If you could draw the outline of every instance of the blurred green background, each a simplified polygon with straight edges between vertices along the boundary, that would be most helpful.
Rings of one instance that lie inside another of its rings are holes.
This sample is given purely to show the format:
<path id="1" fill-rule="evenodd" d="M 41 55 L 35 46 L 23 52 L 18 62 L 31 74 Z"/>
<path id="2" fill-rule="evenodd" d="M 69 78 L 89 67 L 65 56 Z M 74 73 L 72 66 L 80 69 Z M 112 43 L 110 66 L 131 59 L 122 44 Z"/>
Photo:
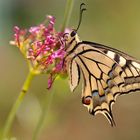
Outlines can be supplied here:
<path id="1" fill-rule="evenodd" d="M 102 115 L 98 115 L 95 117 L 89 115 L 87 109 L 81 105 L 81 88 L 77 89 L 74 94 L 70 92 L 67 80 L 57 80 L 53 86 L 53 89 L 49 91 L 46 89 L 47 85 L 47 76 L 41 75 L 34 78 L 29 91 L 17 114 L 12 130 L 12 135 L 16 137 L 19 140 L 31 140 L 33 132 L 42 109 L 43 104 L 46 103 L 46 110 L 47 108 L 47 103 L 46 98 L 49 99 L 50 95 L 54 93 L 54 97 L 44 124 L 44 128 L 38 140 L 78 140 L 76 139 L 85 140 L 85 139 L 92 140 L 125 140 L 123 139 L 132 140 L 136 140 L 140 139 L 140 97 L 139 93 L 130 94 L 126 96 L 120 96 L 113 108 L 114 117 L 117 124 L 117 126 L 113 129 Z M 27 28 L 31 26 L 36 25 L 42 22 L 47 14 L 50 14 L 56 17 L 56 28 L 59 30 L 63 21 L 64 12 L 66 0 L 0 0 L 0 78 L 0 131 L 1 131 L 9 111 L 16 99 L 28 72 L 28 68 L 24 59 L 17 48 L 9 45 L 9 41 L 13 39 L 13 27 L 17 25 L 22 28 Z M 75 0 L 74 7 L 70 21 L 69 27 L 76 29 L 79 17 L 79 7 L 80 3 L 85 2 L 88 10 L 84 13 L 81 26 L 79 30 L 79 34 L 82 40 L 94 41 L 117 48 L 134 56 L 140 59 L 140 0 Z"/>

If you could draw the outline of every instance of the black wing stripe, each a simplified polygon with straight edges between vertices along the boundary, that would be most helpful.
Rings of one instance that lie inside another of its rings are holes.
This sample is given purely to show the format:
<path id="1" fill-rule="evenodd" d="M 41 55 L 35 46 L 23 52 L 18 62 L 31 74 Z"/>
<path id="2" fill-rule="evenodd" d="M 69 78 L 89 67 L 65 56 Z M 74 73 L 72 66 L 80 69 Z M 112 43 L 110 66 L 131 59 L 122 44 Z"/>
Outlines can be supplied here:
<path id="1" fill-rule="evenodd" d="M 120 95 L 127 94 L 133 92 L 140 91 L 140 87 L 136 89 L 130 89 L 129 91 L 121 92 Z"/>
<path id="2" fill-rule="evenodd" d="M 114 60 L 119 64 L 120 60 L 120 58 L 118 54 L 115 54 Z"/>
<path id="3" fill-rule="evenodd" d="M 90 87 L 90 91 L 92 91 L 91 79 L 91 75 L 89 75 L 89 81 Z"/>
<path id="4" fill-rule="evenodd" d="M 69 65 L 70 81 L 72 88 L 73 86 L 75 87 L 71 90 L 74 91 L 79 84 L 80 80 L 80 69 L 76 61 L 71 61 Z M 77 74 L 75 75 L 73 74 L 74 72 L 73 73 L 73 68 L 77 70 Z M 74 81 L 73 82 L 74 78 L 73 76 L 77 76 L 76 79 L 77 77 L 76 82 L 77 83 L 73 83 Z M 74 65 L 74 63 L 75 63 L 75 64 Z"/>
<path id="5" fill-rule="evenodd" d="M 98 87 L 99 95 L 101 97 L 105 97 L 104 89 L 101 82 L 100 81 L 99 79 L 97 83 Z"/>
<path id="6" fill-rule="evenodd" d="M 91 75 L 96 79 L 97 79 L 90 71 L 86 65 L 85 63 L 79 55 L 78 57 L 87 71 L 89 74 L 90 75 Z"/>
<path id="7" fill-rule="evenodd" d="M 78 84 L 79 86 L 80 78 L 80 68 L 78 64 L 76 62 L 78 73 Z"/>
<path id="8" fill-rule="evenodd" d="M 95 62 L 96 63 L 98 63 L 104 65 L 109 68 L 111 68 L 109 66 L 104 63 L 103 63 L 99 61 L 97 61 L 95 60 L 82 55 L 83 57 L 87 59 Z"/>
<path id="9" fill-rule="evenodd" d="M 109 69 L 111 68 L 103 63 L 99 62 L 98 62 L 92 59 L 82 55 L 82 57 L 86 58 L 87 59 L 96 63 L 101 72 L 101 78 L 103 73 L 108 76 L 107 73 L 106 73 L 102 70 L 101 69 L 99 66 L 99 64 L 101 64 L 109 68 Z M 104 79 L 103 78 L 103 80 L 104 80 Z"/>
<path id="10" fill-rule="evenodd" d="M 110 122 L 110 123 L 112 127 L 117 125 L 115 123 L 115 122 L 112 115 L 111 117 L 110 114 L 111 113 L 105 113 L 106 116 Z"/>
<path id="11" fill-rule="evenodd" d="M 85 75 L 82 69 L 81 70 L 84 80 L 84 89 L 83 89 L 85 92 L 85 88 L 87 85 L 87 83 Z"/>
<path id="12" fill-rule="evenodd" d="M 72 62 L 74 61 L 71 61 L 69 66 L 70 68 L 69 67 L 70 71 L 70 80 L 72 81 L 70 81 L 73 86 L 72 79 Z"/>
<path id="13" fill-rule="evenodd" d="M 132 64 L 129 64 L 129 66 L 135 77 L 140 76 L 139 73 L 135 67 L 134 68 Z"/>
<path id="14" fill-rule="evenodd" d="M 138 71 L 138 70 L 131 62 L 131 65 L 135 68 L 139 75 L 140 75 L 140 71 Z"/>

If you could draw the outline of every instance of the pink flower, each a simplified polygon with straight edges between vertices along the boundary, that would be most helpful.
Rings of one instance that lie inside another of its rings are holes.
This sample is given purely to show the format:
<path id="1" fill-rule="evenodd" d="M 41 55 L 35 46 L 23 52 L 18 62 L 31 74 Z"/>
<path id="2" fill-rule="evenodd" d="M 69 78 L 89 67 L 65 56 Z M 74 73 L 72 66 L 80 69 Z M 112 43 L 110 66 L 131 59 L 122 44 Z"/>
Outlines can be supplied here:
<path id="1" fill-rule="evenodd" d="M 33 34 L 37 35 L 39 33 L 40 29 L 40 27 L 38 26 L 33 26 L 35 27 L 31 27 L 29 30 L 30 33 Z"/>
<path id="2" fill-rule="evenodd" d="M 29 30 L 25 30 L 18 28 L 20 27 L 15 26 L 14 31 L 15 32 L 14 37 L 15 44 L 18 46 L 22 54 L 27 58 L 30 63 L 31 67 L 37 72 L 35 73 L 48 73 L 48 71 L 50 75 L 48 81 L 48 87 L 50 88 L 56 76 L 64 71 L 65 67 L 64 68 L 63 60 L 65 56 L 65 49 L 63 37 L 62 38 L 63 33 L 57 32 L 54 27 L 55 23 L 55 18 L 52 16 L 50 15 L 45 19 L 49 22 L 47 23 L 49 24 L 45 25 L 46 21 L 37 26 L 30 27 Z"/>

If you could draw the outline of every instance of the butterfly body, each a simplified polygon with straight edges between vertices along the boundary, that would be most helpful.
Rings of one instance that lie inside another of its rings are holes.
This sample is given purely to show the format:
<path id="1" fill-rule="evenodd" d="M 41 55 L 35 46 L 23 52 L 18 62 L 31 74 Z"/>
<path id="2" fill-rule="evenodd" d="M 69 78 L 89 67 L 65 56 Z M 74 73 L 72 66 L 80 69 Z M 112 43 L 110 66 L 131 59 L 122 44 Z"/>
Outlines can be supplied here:
<path id="1" fill-rule="evenodd" d="M 90 114 L 97 115 L 95 114 L 102 113 L 106 117 L 112 126 L 115 124 L 112 113 L 112 105 L 115 103 L 116 99 L 119 95 L 126 94 L 133 91 L 134 92 L 140 90 L 140 61 L 139 61 L 133 57 L 126 54 L 116 49 L 111 48 L 107 46 L 92 42 L 85 41 L 81 41 L 78 36 L 76 32 L 77 31 L 73 31 L 67 35 L 66 46 L 66 50 L 67 54 L 65 58 L 66 66 L 68 72 L 69 78 L 69 83 L 72 92 L 78 86 L 82 76 L 83 80 L 82 101 L 83 105 L 87 107 Z"/>

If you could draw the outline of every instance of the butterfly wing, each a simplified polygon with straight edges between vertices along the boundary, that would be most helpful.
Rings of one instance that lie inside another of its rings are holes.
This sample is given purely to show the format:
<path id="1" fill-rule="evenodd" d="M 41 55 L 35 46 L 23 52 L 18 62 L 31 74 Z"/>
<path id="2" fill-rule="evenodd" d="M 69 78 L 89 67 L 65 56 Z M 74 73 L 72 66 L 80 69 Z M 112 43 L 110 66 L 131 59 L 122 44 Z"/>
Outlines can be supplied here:
<path id="1" fill-rule="evenodd" d="M 110 47 L 95 43 L 87 42 L 84 43 L 86 44 L 90 44 L 91 46 L 91 43 L 93 47 L 97 48 L 104 53 L 109 57 L 115 61 L 120 66 L 122 70 L 122 72 L 120 72 L 120 76 L 124 78 L 125 84 L 123 87 L 123 89 L 121 93 L 119 94 L 125 94 L 129 93 L 133 91 L 136 92 L 134 91 L 140 90 L 140 61 L 133 57 L 116 49 L 110 48 Z"/>
<path id="2" fill-rule="evenodd" d="M 78 85 L 82 74 L 84 81 L 82 95 L 82 102 L 88 109 L 89 113 L 95 115 L 98 113 L 102 113 L 108 120 L 112 126 L 115 125 L 115 124 L 112 113 L 112 106 L 116 99 L 118 95 L 124 94 L 128 93 L 132 91 L 140 90 L 140 66 L 139 62 L 132 57 L 125 54 L 117 50 L 96 44 L 88 42 L 80 42 L 76 47 L 76 49 L 71 52 L 71 54 L 75 54 L 73 58 L 71 60 L 69 64 L 68 71 L 69 71 L 70 83 L 71 90 L 74 90 Z"/>

